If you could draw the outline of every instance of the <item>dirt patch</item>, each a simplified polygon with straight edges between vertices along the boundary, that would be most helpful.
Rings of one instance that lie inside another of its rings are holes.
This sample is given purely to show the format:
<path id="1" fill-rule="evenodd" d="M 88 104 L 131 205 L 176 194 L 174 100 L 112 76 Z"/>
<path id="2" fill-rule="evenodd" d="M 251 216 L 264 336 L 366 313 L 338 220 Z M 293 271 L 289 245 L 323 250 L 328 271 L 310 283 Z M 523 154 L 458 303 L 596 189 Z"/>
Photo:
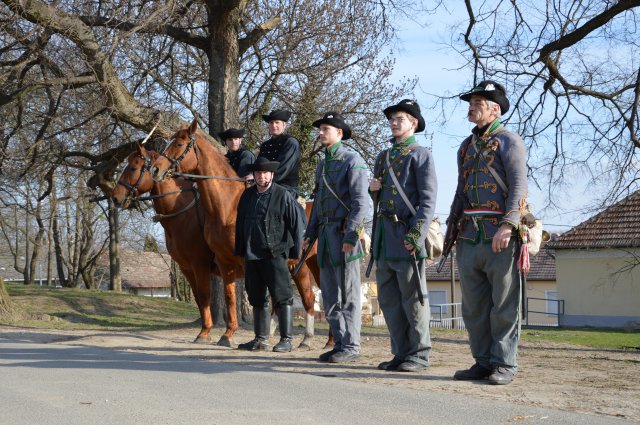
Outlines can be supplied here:
<path id="1" fill-rule="evenodd" d="M 28 342 L 59 343 L 96 346 L 161 355 L 185 356 L 199 360 L 248 364 L 265 369 L 307 374 L 408 388 L 418 391 L 433 391 L 470 395 L 520 404 L 618 417 L 640 421 L 640 353 L 636 350 L 623 351 L 606 350 L 549 342 L 525 342 L 521 344 L 519 373 L 513 383 L 507 386 L 492 386 L 485 383 L 455 381 L 451 378 L 455 370 L 468 367 L 472 362 L 465 336 L 454 333 L 433 337 L 432 366 L 428 371 L 416 374 L 378 371 L 375 366 L 380 362 L 391 358 L 388 336 L 363 333 L 362 341 L 362 358 L 360 364 L 338 365 L 319 363 L 315 360 L 324 350 L 325 335 L 317 335 L 310 350 L 295 350 L 291 353 L 279 354 L 269 352 L 249 353 L 208 344 L 196 344 L 192 342 L 199 328 L 168 331 L 144 332 L 126 332 L 37 330 L 7 327 L 0 327 L 2 337 Z M 239 330 L 233 339 L 236 343 L 250 340 L 253 336 L 249 330 Z M 296 344 L 302 340 L 301 329 L 294 339 Z"/>

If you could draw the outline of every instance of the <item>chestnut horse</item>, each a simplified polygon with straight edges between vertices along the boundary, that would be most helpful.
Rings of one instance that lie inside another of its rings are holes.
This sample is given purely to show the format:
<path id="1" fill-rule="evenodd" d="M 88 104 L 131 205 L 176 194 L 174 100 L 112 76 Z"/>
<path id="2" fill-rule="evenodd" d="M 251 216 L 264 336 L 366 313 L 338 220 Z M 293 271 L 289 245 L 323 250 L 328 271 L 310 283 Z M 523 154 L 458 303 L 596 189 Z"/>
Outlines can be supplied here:
<path id="1" fill-rule="evenodd" d="M 198 182 L 198 187 L 206 213 L 205 238 L 210 248 L 213 252 L 225 286 L 225 301 L 234 303 L 233 316 L 229 315 L 229 322 L 237 325 L 237 318 L 235 312 L 235 279 L 244 275 L 243 265 L 244 259 L 234 256 L 236 210 L 240 196 L 245 189 L 244 180 L 239 178 L 222 154 L 197 133 L 197 122 L 195 119 L 189 127 L 176 132 L 163 152 L 153 165 L 151 173 L 155 181 L 162 181 L 174 171 L 196 174 L 204 178 Z M 299 347 L 309 347 L 309 343 L 314 333 L 314 296 L 310 279 L 312 271 L 317 283 L 319 280 L 319 269 L 315 252 L 312 252 L 294 280 L 307 313 L 305 337 Z M 289 260 L 290 269 L 296 264 L 297 260 Z M 328 345 L 332 345 L 333 341 L 330 334 Z"/>
<path id="2" fill-rule="evenodd" d="M 155 152 L 146 150 L 140 145 L 128 156 L 127 163 L 111 195 L 115 205 L 125 207 L 134 198 L 150 191 L 156 213 L 156 217 L 164 229 L 167 249 L 170 255 L 174 259 L 189 282 L 201 316 L 202 327 L 194 342 L 207 342 L 211 341 L 210 332 L 213 326 L 210 308 L 211 295 L 210 284 L 210 275 L 214 266 L 214 256 L 209 248 L 203 235 L 204 211 L 198 201 L 199 195 L 194 183 L 181 178 L 169 179 L 157 183 L 153 181 L 149 172 L 151 165 L 159 155 Z"/>

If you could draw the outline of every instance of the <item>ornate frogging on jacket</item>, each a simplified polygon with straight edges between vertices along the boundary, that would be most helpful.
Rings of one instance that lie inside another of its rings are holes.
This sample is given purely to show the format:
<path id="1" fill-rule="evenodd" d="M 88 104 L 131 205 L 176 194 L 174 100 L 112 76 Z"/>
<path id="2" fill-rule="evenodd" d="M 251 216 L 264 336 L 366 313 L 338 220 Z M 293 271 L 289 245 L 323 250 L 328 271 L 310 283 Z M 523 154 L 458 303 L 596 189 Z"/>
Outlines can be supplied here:
<path id="1" fill-rule="evenodd" d="M 477 127 L 473 132 L 462 144 L 458 152 L 459 179 L 455 198 L 451 208 L 450 219 L 464 217 L 459 222 L 461 239 L 475 242 L 491 240 L 501 224 L 508 223 L 516 229 L 520 223 L 521 206 L 526 198 L 527 188 L 526 163 L 526 149 L 520 136 L 508 130 L 498 123 L 492 131 L 479 136 Z M 502 190 L 487 166 L 491 166 L 508 187 L 507 194 Z"/>

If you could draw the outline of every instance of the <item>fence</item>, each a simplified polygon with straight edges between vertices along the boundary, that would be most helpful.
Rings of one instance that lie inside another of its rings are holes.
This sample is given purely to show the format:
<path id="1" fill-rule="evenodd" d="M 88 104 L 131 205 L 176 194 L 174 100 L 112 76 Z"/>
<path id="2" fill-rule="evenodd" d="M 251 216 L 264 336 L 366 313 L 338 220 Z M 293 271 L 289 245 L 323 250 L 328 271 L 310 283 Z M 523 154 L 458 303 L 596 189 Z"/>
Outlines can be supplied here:
<path id="1" fill-rule="evenodd" d="M 430 327 L 434 328 L 457 329 L 465 329 L 464 323 L 461 315 L 461 303 L 446 303 L 444 304 L 436 304 L 430 305 L 431 311 Z"/>
<path id="2" fill-rule="evenodd" d="M 559 316 L 564 314 L 564 300 L 549 298 L 526 297 L 525 306 L 525 325 L 530 326 L 534 326 L 559 327 Z M 540 308 L 541 304 L 544 308 L 544 311 Z"/>

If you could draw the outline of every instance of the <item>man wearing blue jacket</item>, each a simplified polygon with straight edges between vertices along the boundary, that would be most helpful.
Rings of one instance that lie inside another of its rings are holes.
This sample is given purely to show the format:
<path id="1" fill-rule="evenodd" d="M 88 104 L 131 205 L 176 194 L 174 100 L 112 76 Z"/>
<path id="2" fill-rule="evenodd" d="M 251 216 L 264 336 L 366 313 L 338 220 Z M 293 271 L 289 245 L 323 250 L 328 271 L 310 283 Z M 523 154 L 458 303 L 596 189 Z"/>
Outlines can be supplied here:
<path id="1" fill-rule="evenodd" d="M 470 136 L 463 141 L 457 155 L 458 171 L 458 183 L 447 224 L 457 223 L 459 232 L 456 248 L 462 295 L 462 313 L 475 363 L 468 369 L 456 371 L 455 380 L 487 380 L 491 385 L 508 385 L 514 378 L 517 368 L 517 350 L 520 331 L 520 283 L 517 262 L 520 246 L 517 237 L 522 208 L 526 205 L 527 186 L 526 149 L 520 136 L 506 129 L 499 119 L 510 107 L 503 85 L 487 79 L 459 97 L 469 103 L 468 120 L 475 125 Z"/>
<path id="2" fill-rule="evenodd" d="M 320 281 L 325 315 L 335 339 L 335 344 L 333 349 L 320 355 L 319 360 L 324 362 L 339 363 L 358 361 L 360 357 L 361 297 L 359 259 L 365 255 L 358 236 L 364 229 L 364 222 L 368 212 L 369 200 L 367 190 L 368 170 L 361 156 L 344 146 L 342 142 L 351 138 L 351 130 L 340 113 L 330 111 L 312 124 L 319 129 L 319 140 L 324 148 L 324 158 L 318 165 L 315 177 L 316 193 L 312 212 L 305 236 L 303 247 L 307 247 L 313 238 L 318 237 L 318 255 L 320 270 Z"/>
<path id="3" fill-rule="evenodd" d="M 378 213 L 376 231 L 373 238 L 378 298 L 390 335 L 393 358 L 378 365 L 379 369 L 389 371 L 416 372 L 428 368 L 431 345 L 429 328 L 430 314 L 424 266 L 428 255 L 425 244 L 429 226 L 433 218 L 436 204 L 437 186 L 434 162 L 430 150 L 417 144 L 414 134 L 425 130 L 425 122 L 417 102 L 406 99 L 385 109 L 384 113 L 389 123 L 392 134 L 392 147 L 379 154 L 374 167 L 374 177 L 369 186 L 371 194 L 378 199 Z M 424 306 L 420 301 L 420 295 L 417 290 L 418 285 L 424 299 Z"/>

